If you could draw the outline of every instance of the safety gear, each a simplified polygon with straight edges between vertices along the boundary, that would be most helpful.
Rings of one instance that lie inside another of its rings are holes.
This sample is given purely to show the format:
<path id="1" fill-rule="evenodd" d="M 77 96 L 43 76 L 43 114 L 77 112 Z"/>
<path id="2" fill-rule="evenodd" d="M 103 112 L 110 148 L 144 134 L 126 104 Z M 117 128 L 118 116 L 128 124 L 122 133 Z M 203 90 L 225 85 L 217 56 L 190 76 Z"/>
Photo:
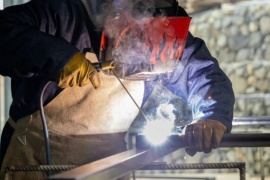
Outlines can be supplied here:
<path id="1" fill-rule="evenodd" d="M 108 38 L 108 47 L 111 51 L 111 55 L 106 55 L 110 58 L 104 58 L 111 61 L 110 57 L 114 60 L 115 64 L 114 72 L 120 77 L 124 79 L 135 80 L 147 80 L 163 73 L 171 73 L 174 69 L 176 65 L 180 60 L 184 47 L 188 31 L 189 24 L 191 18 L 187 17 L 167 17 L 145 18 L 138 20 L 134 19 L 131 15 L 125 13 L 117 18 L 107 19 L 105 33 Z"/>
<path id="2" fill-rule="evenodd" d="M 212 151 L 212 149 L 216 149 L 220 143 L 225 132 L 226 134 L 227 130 L 227 127 L 223 124 L 216 120 L 208 119 L 206 120 L 200 120 L 189 125 L 185 128 L 184 140 L 187 145 L 191 147 L 190 148 L 186 148 L 186 152 L 191 156 L 195 156 L 196 152 L 201 152 L 208 153 Z"/>
<path id="3" fill-rule="evenodd" d="M 44 113 L 47 115 L 46 118 L 49 130 L 62 135 L 70 135 L 101 134 L 127 131 L 130 125 L 138 113 L 140 111 L 133 102 L 122 86 L 118 81 L 116 77 L 104 75 L 101 71 L 99 76 L 102 83 L 98 90 L 94 89 L 91 84 L 81 87 L 66 88 L 48 104 L 44 108 Z M 122 82 L 126 88 L 133 97 L 139 106 L 142 102 L 144 92 L 144 82 L 140 81 L 131 81 L 123 80 Z M 41 119 L 37 119 L 41 129 L 42 128 Z M 64 104 L 67 108 L 63 108 Z M 36 116 L 40 116 L 37 112 Z"/>
<path id="4" fill-rule="evenodd" d="M 126 150 L 126 143 L 124 139 L 125 133 L 113 133 L 93 135 L 85 134 L 87 135 L 61 135 L 55 132 L 50 131 L 49 135 L 50 139 L 51 154 L 52 165 L 82 165 L 91 162 L 122 152 Z M 16 124 L 15 131 L 13 135 L 2 165 L 1 173 L 0 177 L 3 177 L 5 167 L 10 166 L 44 165 L 46 164 L 45 155 L 44 138 L 42 129 L 37 126 L 40 120 L 35 118 L 38 118 L 31 115 L 19 120 Z M 8 173 L 9 179 L 23 180 L 27 179 L 36 180 L 46 179 L 46 171 L 28 171 L 24 172 L 20 171 Z M 53 171 L 52 174 L 60 173 L 56 171 Z M 24 141 L 21 141 L 22 137 L 24 137 Z"/>
<path id="5" fill-rule="evenodd" d="M 125 90 L 115 77 L 105 75 L 101 72 L 99 77 L 102 81 L 102 85 L 97 92 L 90 84 L 82 87 L 65 88 L 60 94 L 44 107 L 50 139 L 52 160 L 52 164 L 79 165 L 83 164 L 121 152 L 126 150 L 126 144 L 124 138 L 126 132 L 139 111 Z M 42 129 L 42 122 L 40 116 L 40 112 L 37 111 L 28 116 L 17 120 L 17 126 L 6 153 L 3 166 L 32 164 L 45 164 L 45 158 L 44 139 Z M 124 79 L 123 83 L 138 104 L 142 103 L 144 92 L 144 82 L 140 81 L 125 81 Z M 34 179 L 22 176 L 19 171 L 13 174 L 17 175 L 24 179 Z M 28 172 L 28 176 L 32 176 L 33 172 Z M 64 105 L 69 108 L 63 108 Z M 23 150 L 23 156 L 20 154 Z M 20 160 L 22 161 L 15 161 L 15 159 Z"/>
<path id="6" fill-rule="evenodd" d="M 112 76 L 106 76 L 101 71 L 100 76 L 102 84 L 97 92 L 90 84 L 82 87 L 66 88 L 48 104 L 44 108 L 48 127 L 50 134 L 50 139 L 52 158 L 52 164 L 78 165 L 102 158 L 126 150 L 124 136 L 131 123 L 138 113 L 138 109 L 116 78 Z M 42 122 L 38 111 L 22 119 L 17 120 L 17 127 L 12 139 L 5 156 L 3 166 L 32 164 L 45 164 L 45 157 L 44 140 L 42 130 Z M 140 81 L 122 81 L 125 86 L 133 96 L 135 101 L 141 105 L 144 91 L 144 83 Z M 21 173 L 17 172 L 13 175 L 17 175 L 24 179 L 34 179 L 21 177 Z M 29 176 L 33 175 L 33 172 L 28 172 Z M 63 109 L 63 104 L 68 107 Z M 79 150 L 73 150 L 79 146 Z M 15 161 L 18 157 L 21 161 Z M 114 136 L 120 133 L 121 136 Z M 25 118 L 27 122 L 23 122 Z M 24 155 L 21 155 L 22 150 Z M 30 161 L 34 159 L 34 162 Z"/>
<path id="7" fill-rule="evenodd" d="M 133 1 L 127 0 L 116 0 L 91 1 L 82 0 L 83 3 L 90 17 L 99 30 L 103 27 L 104 31 L 103 36 L 107 36 L 101 38 L 100 61 L 112 60 L 115 61 L 115 67 L 114 72 L 104 72 L 107 74 L 116 75 L 121 78 L 132 80 L 148 80 L 157 75 L 164 73 L 171 73 L 179 60 L 180 60 L 184 47 L 191 17 L 190 19 L 185 12 L 185 17 L 175 17 L 180 15 L 180 8 L 176 0 L 137 0 Z M 105 7 L 110 7 L 110 11 L 104 11 Z M 108 42 L 104 43 L 105 38 Z M 173 17 L 166 17 L 168 16 L 175 16 Z M 102 22 L 99 24 L 96 22 Z"/>
<path id="8" fill-rule="evenodd" d="M 99 76 L 96 69 L 94 67 L 89 60 L 86 59 L 85 56 L 80 53 L 75 53 L 75 54 L 71 59 L 65 66 L 61 72 L 58 78 L 57 77 L 58 86 L 62 88 L 78 86 L 83 86 L 91 82 L 91 83 L 95 89 L 99 86 L 100 82 Z"/>

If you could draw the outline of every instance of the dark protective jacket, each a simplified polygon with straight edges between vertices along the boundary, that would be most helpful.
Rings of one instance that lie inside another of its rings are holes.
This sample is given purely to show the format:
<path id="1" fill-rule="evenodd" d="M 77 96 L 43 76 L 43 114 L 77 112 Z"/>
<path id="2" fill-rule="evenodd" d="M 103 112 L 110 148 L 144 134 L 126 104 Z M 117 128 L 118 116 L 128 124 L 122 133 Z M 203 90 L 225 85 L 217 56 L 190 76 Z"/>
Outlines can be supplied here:
<path id="1" fill-rule="evenodd" d="M 39 100 L 40 92 L 47 81 L 54 81 L 61 70 L 75 52 L 79 51 L 83 53 L 90 51 L 98 54 L 100 34 L 94 27 L 89 17 L 85 8 L 81 2 L 76 0 L 32 0 L 31 2 L 21 5 L 9 7 L 0 12 L 0 74 L 4 76 L 9 76 L 12 80 L 12 93 L 13 101 L 10 108 L 10 115 L 15 121 L 36 111 L 39 109 Z M 173 93 L 184 99 L 191 106 L 194 119 L 202 120 L 210 118 L 218 120 L 226 125 L 230 132 L 232 125 L 234 97 L 231 82 L 220 68 L 216 59 L 211 56 L 203 40 L 196 38 L 189 34 L 181 62 L 174 73 L 170 81 L 163 81 L 165 86 Z M 45 105 L 62 91 L 55 83 L 51 83 L 44 95 Z M 148 98 L 155 83 L 146 82 L 145 87 L 144 102 Z"/>
<path id="2" fill-rule="evenodd" d="M 46 81 L 51 80 L 53 81 L 67 62 L 72 57 L 74 53 L 79 51 L 83 53 L 91 50 L 98 53 L 99 37 L 99 33 L 94 28 L 83 6 L 80 1 L 66 0 L 57 1 L 49 0 L 35 0 L 25 4 L 6 8 L 5 10 L 1 11 L 0 16 L 0 74 L 4 76 L 8 76 L 12 78 L 12 93 L 13 101 L 10 110 L 10 116 L 15 120 L 30 114 L 38 109 L 39 95 L 41 89 Z M 47 103 L 61 91 L 55 83 L 51 83 L 45 94 L 45 103 Z"/>

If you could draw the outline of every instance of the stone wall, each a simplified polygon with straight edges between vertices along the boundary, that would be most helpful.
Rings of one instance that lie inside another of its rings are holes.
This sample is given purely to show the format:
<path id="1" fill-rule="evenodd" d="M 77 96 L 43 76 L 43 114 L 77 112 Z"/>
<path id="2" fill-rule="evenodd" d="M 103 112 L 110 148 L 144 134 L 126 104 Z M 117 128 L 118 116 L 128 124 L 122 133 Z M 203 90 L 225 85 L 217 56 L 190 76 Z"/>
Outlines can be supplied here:
<path id="1" fill-rule="evenodd" d="M 242 98 L 237 99 L 235 106 L 235 116 L 261 116 L 270 115 L 270 100 L 267 94 L 270 93 L 270 1 L 256 0 L 258 1 L 250 1 L 224 6 L 219 9 L 215 9 L 200 13 L 191 15 L 192 19 L 190 30 L 194 36 L 204 39 L 212 55 L 217 58 L 222 68 L 231 80 L 236 97 L 245 95 L 248 99 Z M 256 99 L 255 94 L 259 94 Z M 252 100 L 248 98 L 252 96 Z M 248 107 L 245 105 L 249 103 Z"/>

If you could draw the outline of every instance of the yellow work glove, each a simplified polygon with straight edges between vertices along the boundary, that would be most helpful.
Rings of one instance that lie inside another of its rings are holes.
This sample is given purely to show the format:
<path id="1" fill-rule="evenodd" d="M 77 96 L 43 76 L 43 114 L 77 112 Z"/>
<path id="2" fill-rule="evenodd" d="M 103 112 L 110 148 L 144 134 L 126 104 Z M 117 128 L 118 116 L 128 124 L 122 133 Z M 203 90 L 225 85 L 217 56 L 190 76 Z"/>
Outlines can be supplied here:
<path id="1" fill-rule="evenodd" d="M 188 125 L 185 129 L 184 140 L 187 145 L 191 147 L 190 148 L 186 148 L 186 153 L 190 155 L 190 156 L 194 156 L 197 152 L 211 153 L 212 149 L 216 149 L 218 147 L 223 136 L 227 131 L 227 127 L 223 124 L 216 120 L 209 119 L 205 120 L 201 120 L 194 123 Z"/>
<path id="2" fill-rule="evenodd" d="M 78 86 L 83 86 L 89 83 L 91 83 L 95 89 L 99 86 L 100 82 L 98 73 L 89 60 L 86 59 L 84 55 L 80 53 L 76 53 L 71 59 L 64 67 L 59 76 L 57 80 L 58 84 L 58 86 L 62 88 Z"/>

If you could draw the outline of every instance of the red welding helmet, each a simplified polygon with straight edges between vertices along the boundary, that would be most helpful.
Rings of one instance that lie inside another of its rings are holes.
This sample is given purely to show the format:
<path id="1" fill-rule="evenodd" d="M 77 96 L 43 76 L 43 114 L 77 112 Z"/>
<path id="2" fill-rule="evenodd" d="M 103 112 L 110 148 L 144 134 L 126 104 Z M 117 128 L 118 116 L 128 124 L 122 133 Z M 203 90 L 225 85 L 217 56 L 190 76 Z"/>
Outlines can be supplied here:
<path id="1" fill-rule="evenodd" d="M 180 62 L 184 48 L 191 18 L 187 16 L 164 16 L 160 15 L 155 17 L 151 16 L 142 17 L 134 16 L 134 11 L 131 13 L 123 11 L 116 16 L 108 17 L 104 26 L 104 30 L 101 41 L 100 52 L 100 61 L 113 60 L 115 65 L 114 72 L 119 78 L 134 80 L 146 80 L 163 73 L 171 73 L 179 60 Z"/>

